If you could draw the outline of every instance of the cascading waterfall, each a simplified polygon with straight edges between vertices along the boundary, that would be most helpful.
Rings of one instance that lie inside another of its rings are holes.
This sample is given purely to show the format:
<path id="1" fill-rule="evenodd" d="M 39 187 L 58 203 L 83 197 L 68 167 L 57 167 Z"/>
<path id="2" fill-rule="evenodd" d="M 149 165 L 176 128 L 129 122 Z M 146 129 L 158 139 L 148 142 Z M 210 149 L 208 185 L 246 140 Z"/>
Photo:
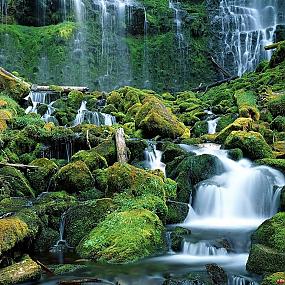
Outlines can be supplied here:
<path id="1" fill-rule="evenodd" d="M 267 166 L 254 166 L 249 160 L 243 159 L 237 162 L 232 160 L 227 157 L 227 151 L 219 149 L 219 145 L 206 144 L 199 147 L 184 145 L 179 145 L 185 150 L 196 154 L 197 155 L 208 154 L 215 155 L 220 161 L 223 168 L 222 173 L 199 183 L 196 187 L 195 195 L 190 198 L 190 206 L 188 215 L 184 222 L 178 225 L 191 230 L 191 235 L 184 239 L 181 253 L 172 254 L 156 259 L 160 261 L 191 264 L 192 267 L 202 271 L 204 265 L 210 263 L 216 263 L 226 269 L 230 273 L 229 278 L 228 285 L 255 285 L 259 284 L 246 276 L 245 264 L 248 257 L 248 253 L 250 242 L 250 235 L 263 221 L 273 216 L 278 210 L 281 189 L 285 184 L 285 178 L 282 173 Z M 227 243 L 221 242 L 221 238 L 227 241 Z M 232 276 L 230 272 L 236 272 Z"/>
<path id="2" fill-rule="evenodd" d="M 144 10 L 144 47 L 143 66 L 143 72 L 144 88 L 151 88 L 149 74 L 149 62 L 148 43 L 148 24 L 147 13 L 145 7 L 143 8 Z"/>
<path id="3" fill-rule="evenodd" d="M 216 130 L 217 124 L 220 118 L 218 116 L 217 118 L 210 120 L 207 121 L 208 125 L 208 134 L 215 134 L 216 132 Z"/>
<path id="4" fill-rule="evenodd" d="M 129 51 L 125 40 L 126 34 L 126 26 L 131 23 L 132 7 L 134 4 L 128 0 L 93 0 L 95 8 L 99 13 L 101 29 L 101 51 L 99 56 L 100 60 L 100 66 L 104 67 L 104 72 L 99 78 L 100 89 L 103 90 L 115 89 L 116 87 L 129 84 L 131 80 L 131 73 Z"/>
<path id="5" fill-rule="evenodd" d="M 145 164 L 146 168 L 151 169 L 151 170 L 160 169 L 164 174 L 165 176 L 165 169 L 166 165 L 161 161 L 162 155 L 162 151 L 158 150 L 157 151 L 156 145 L 151 142 L 148 142 L 148 147 L 144 150 Z"/>
<path id="6" fill-rule="evenodd" d="M 98 112 L 92 112 L 88 110 L 86 106 L 87 102 L 83 100 L 79 109 L 73 124 L 75 126 L 83 123 L 84 122 L 91 124 L 95 124 L 95 125 L 99 126 L 103 125 L 110 126 L 116 123 L 116 118 L 113 116 L 109 114 Z"/>
<path id="7" fill-rule="evenodd" d="M 8 4 L 7 0 L 1 0 L 0 5 L 0 9 L 1 23 L 7 23 L 7 14 Z"/>
<path id="8" fill-rule="evenodd" d="M 221 59 L 224 67 L 227 68 L 227 64 L 234 60 L 236 72 L 239 76 L 248 71 L 252 71 L 262 59 L 270 59 L 271 55 L 271 51 L 265 51 L 263 47 L 273 42 L 274 42 L 274 33 L 278 24 L 284 24 L 285 20 L 280 13 L 282 8 L 284 9 L 284 3 L 279 0 L 267 0 L 263 1 L 257 0 L 222 0 L 220 3 L 220 13 L 219 17 L 221 21 L 221 33 L 223 40 L 224 51 L 223 51 Z"/>

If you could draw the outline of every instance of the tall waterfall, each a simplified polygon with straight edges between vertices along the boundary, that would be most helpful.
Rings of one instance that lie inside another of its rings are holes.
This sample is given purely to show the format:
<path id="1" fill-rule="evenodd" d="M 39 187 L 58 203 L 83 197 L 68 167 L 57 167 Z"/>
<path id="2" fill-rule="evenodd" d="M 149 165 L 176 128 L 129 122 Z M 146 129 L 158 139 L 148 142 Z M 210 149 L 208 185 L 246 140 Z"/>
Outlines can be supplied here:
<path id="1" fill-rule="evenodd" d="M 114 89 L 120 86 L 129 84 L 132 76 L 131 73 L 129 51 L 125 39 L 127 25 L 131 22 L 132 8 L 134 4 L 130 1 L 118 0 L 113 1 L 111 0 L 93 0 L 95 8 L 99 14 L 101 29 L 101 50 L 98 55 L 100 60 L 100 65 L 103 69 L 103 72 L 98 79 L 101 90 L 109 90 L 110 88 Z"/>
<path id="2" fill-rule="evenodd" d="M 7 14 L 8 4 L 8 0 L 0 0 L 0 15 L 1 23 L 6 23 L 7 21 Z"/>
<path id="3" fill-rule="evenodd" d="M 220 13 L 219 17 L 221 22 L 221 34 L 224 48 L 221 59 L 224 66 L 226 69 L 228 63 L 234 61 L 236 70 L 236 72 L 239 76 L 248 71 L 252 71 L 262 59 L 270 59 L 271 51 L 265 51 L 263 47 L 273 42 L 274 42 L 274 35 L 277 24 L 285 24 L 284 11 L 284 5 L 283 0 L 266 0 L 262 1 L 258 0 L 222 0 L 220 3 Z"/>

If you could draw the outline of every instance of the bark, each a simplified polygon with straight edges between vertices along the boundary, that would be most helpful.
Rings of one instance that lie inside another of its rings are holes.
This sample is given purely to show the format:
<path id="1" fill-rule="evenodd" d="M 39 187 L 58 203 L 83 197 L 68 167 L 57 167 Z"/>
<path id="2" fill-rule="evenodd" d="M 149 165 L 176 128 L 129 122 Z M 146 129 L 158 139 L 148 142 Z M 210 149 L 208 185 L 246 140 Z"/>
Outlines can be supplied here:
<path id="1" fill-rule="evenodd" d="M 116 132 L 115 136 L 117 153 L 117 158 L 118 162 L 123 163 L 127 163 L 128 161 L 128 149 L 126 145 L 125 139 L 124 132 L 123 128 L 119 128 Z"/>

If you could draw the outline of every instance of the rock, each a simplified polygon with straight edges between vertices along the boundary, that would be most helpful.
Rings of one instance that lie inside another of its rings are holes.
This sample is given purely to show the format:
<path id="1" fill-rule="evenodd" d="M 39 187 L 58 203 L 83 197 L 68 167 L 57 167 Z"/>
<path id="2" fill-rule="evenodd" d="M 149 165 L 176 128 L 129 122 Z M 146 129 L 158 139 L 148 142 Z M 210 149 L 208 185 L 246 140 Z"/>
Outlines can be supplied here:
<path id="1" fill-rule="evenodd" d="M 145 159 L 144 155 L 144 151 L 148 146 L 147 141 L 145 140 L 133 140 L 127 139 L 126 142 L 126 144 L 128 148 L 130 151 L 130 161 L 142 161 Z"/>
<path id="2" fill-rule="evenodd" d="M 278 272 L 274 273 L 265 277 L 262 281 L 261 285 L 273 285 L 285 283 L 285 272 Z M 278 281 L 279 279 L 279 283 Z"/>
<path id="3" fill-rule="evenodd" d="M 272 130 L 276 130 L 280 132 L 285 131 L 285 116 L 278 116 L 272 121 L 270 126 Z"/>
<path id="4" fill-rule="evenodd" d="M 28 172 L 28 178 L 30 183 L 35 190 L 37 194 L 44 192 L 49 190 L 48 187 L 51 186 L 51 179 L 53 175 L 54 174 L 55 174 L 58 168 L 56 164 L 48 159 L 46 158 L 41 158 L 35 160 L 30 163 L 30 165 L 34 166 L 38 166 L 39 168 Z"/>
<path id="5" fill-rule="evenodd" d="M 153 96 L 149 96 L 143 100 L 143 104 L 140 110 L 136 115 L 135 119 L 136 127 L 142 130 L 144 135 L 149 138 L 152 138 L 158 135 L 164 138 L 175 138 L 183 136 L 186 130 L 186 128 L 183 123 L 179 122 L 177 118 L 162 104 L 162 102 Z"/>
<path id="6" fill-rule="evenodd" d="M 174 201 L 172 202 L 167 202 L 167 206 L 168 210 L 166 218 L 166 224 L 174 224 L 183 222 L 187 216 L 188 215 L 189 207 L 187 203 L 183 203 Z"/>
<path id="7" fill-rule="evenodd" d="M 244 156 L 254 160 L 257 159 L 267 158 L 271 158 L 274 156 L 270 147 L 266 142 L 263 137 L 260 133 L 249 131 L 251 132 L 239 131 L 233 131 L 227 138 L 225 142 L 225 147 L 228 149 L 239 148 L 243 151 Z"/>
<path id="8" fill-rule="evenodd" d="M 46 253 L 56 244 L 59 239 L 59 231 L 48 227 L 43 227 L 37 236 L 33 246 L 34 247 L 34 251 L 40 253 Z"/>
<path id="9" fill-rule="evenodd" d="M 228 152 L 227 153 L 229 158 L 235 161 L 238 161 L 243 158 L 243 153 L 241 149 L 237 148 L 233 149 L 228 150 Z"/>
<path id="10" fill-rule="evenodd" d="M 191 234 L 191 231 L 187 229 L 180 227 L 174 227 L 176 228 L 172 231 L 171 232 L 172 249 L 176 252 L 181 252 L 182 250 L 182 245 L 185 238 Z"/>
<path id="11" fill-rule="evenodd" d="M 94 152 L 95 151 L 100 155 L 106 159 L 107 163 L 107 164 L 111 166 L 113 164 L 117 161 L 117 156 L 115 143 L 113 139 L 107 139 L 94 148 Z"/>
<path id="12" fill-rule="evenodd" d="M 184 150 L 178 145 L 174 143 L 170 142 L 165 142 L 167 143 L 163 143 L 162 148 L 163 153 L 162 157 L 162 161 L 167 164 L 168 163 L 172 162 L 175 158 L 180 156 L 187 155 L 187 152 Z"/>
<path id="13" fill-rule="evenodd" d="M 78 152 L 72 156 L 72 161 L 77 161 L 79 160 L 84 162 L 90 170 L 91 171 L 93 171 L 97 169 L 107 168 L 108 167 L 107 162 L 105 158 L 99 154 L 97 152 L 95 149 L 90 149 L 92 150 L 82 150 Z"/>
<path id="14" fill-rule="evenodd" d="M 8 192 L 10 196 L 23 197 L 35 197 L 35 194 L 28 181 L 25 177 L 22 172 L 15 168 L 10 166 L 6 166 L 0 169 L 0 178 L 1 178 L 5 179 L 3 180 L 0 179 L 0 184 L 2 181 L 2 186 L 7 194 Z"/>
<path id="15" fill-rule="evenodd" d="M 197 122 L 196 122 L 192 129 L 192 132 L 191 132 L 195 137 L 199 137 L 203 135 L 208 134 L 208 123 L 205 121 L 199 121 Z"/>
<path id="16" fill-rule="evenodd" d="M 123 263 L 132 262 L 156 254 L 164 248 L 165 248 L 164 235 L 164 229 L 162 223 L 156 215 L 147 210 L 133 210 L 129 211 L 112 213 L 82 240 L 76 249 L 78 254 L 83 258 L 94 259 L 101 262 L 116 263 Z"/>
<path id="17" fill-rule="evenodd" d="M 77 161 L 70 163 L 65 166 L 61 168 L 55 176 L 55 180 L 56 188 L 57 191 L 65 191 L 69 193 L 80 193 L 81 191 L 85 191 L 90 189 L 93 188 L 94 182 L 94 180 L 90 171 L 86 164 L 82 161 Z"/>
<path id="18" fill-rule="evenodd" d="M 255 163 L 257 163 L 259 165 L 266 165 L 276 169 L 280 171 L 285 175 L 285 159 L 280 159 L 266 158 L 264 159 L 256 160 Z"/>
<path id="19" fill-rule="evenodd" d="M 281 116 L 285 116 L 285 94 L 275 94 L 275 95 L 270 97 L 267 103 L 267 107 L 274 117 Z"/>
<path id="20" fill-rule="evenodd" d="M 284 62 L 285 58 L 285 43 L 279 45 L 273 54 L 269 63 L 269 65 L 272 69 L 273 68 L 277 66 L 281 63 Z"/>
<path id="21" fill-rule="evenodd" d="M 69 209 L 66 214 L 65 233 L 65 238 L 69 246 L 76 247 L 82 239 L 84 237 L 91 232 L 91 231 L 97 224 L 105 219 L 107 215 L 108 215 L 114 211 L 116 207 L 115 206 L 111 199 L 107 198 L 83 202 L 77 205 L 70 208 Z"/>
<path id="22" fill-rule="evenodd" d="M 41 275 L 41 270 L 40 266 L 29 257 L 25 256 L 22 261 L 16 263 L 0 270 L 0 284 L 3 285 L 18 284 L 18 283 L 35 281 L 40 279 Z"/>
<path id="23" fill-rule="evenodd" d="M 262 274 L 265 272 L 276 272 L 285 270 L 285 230 L 285 213 L 283 212 L 278 213 L 270 219 L 265 221 L 262 225 L 259 226 L 252 236 L 252 246 L 247 264 L 247 270 L 254 272 L 258 274 Z"/>
<path id="24" fill-rule="evenodd" d="M 220 285 L 227 284 L 228 278 L 226 273 L 223 268 L 219 266 L 216 264 L 208 264 L 205 266 L 208 274 L 214 285 L 215 284 Z"/>

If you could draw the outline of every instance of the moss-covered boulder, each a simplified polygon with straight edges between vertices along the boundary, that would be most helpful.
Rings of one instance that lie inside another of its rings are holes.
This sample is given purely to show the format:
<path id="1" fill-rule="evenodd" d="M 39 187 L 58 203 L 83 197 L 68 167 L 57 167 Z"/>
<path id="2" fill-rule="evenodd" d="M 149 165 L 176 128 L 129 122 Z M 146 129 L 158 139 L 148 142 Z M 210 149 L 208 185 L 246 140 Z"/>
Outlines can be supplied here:
<path id="1" fill-rule="evenodd" d="M 41 253 L 45 253 L 49 251 L 57 242 L 59 240 L 60 234 L 59 236 L 59 231 L 48 227 L 47 226 L 43 226 L 41 230 L 39 232 L 37 236 L 33 245 L 33 251 L 36 252 Z"/>
<path id="2" fill-rule="evenodd" d="M 35 194 L 28 181 L 25 177 L 22 172 L 15 168 L 13 167 L 7 166 L 0 169 L 0 182 L 5 193 L 3 194 L 7 193 L 11 196 L 25 197 L 35 197 Z"/>
<path id="3" fill-rule="evenodd" d="M 21 261 L 2 269 L 0 269 L 0 284 L 3 285 L 9 285 L 16 284 L 24 282 L 29 282 L 39 280 L 41 276 L 41 267 L 28 256 L 25 256 Z"/>
<path id="4" fill-rule="evenodd" d="M 285 61 L 285 44 L 283 41 L 277 48 L 273 54 L 271 59 L 269 63 L 269 66 L 272 68 L 277 66 L 281 63 Z"/>
<path id="5" fill-rule="evenodd" d="M 100 155 L 105 158 L 108 164 L 109 165 L 110 165 L 114 164 L 117 160 L 117 154 L 116 150 L 115 141 L 111 138 L 109 138 L 100 143 L 99 145 L 94 148 L 94 152 L 95 151 Z"/>
<path id="6" fill-rule="evenodd" d="M 280 171 L 285 175 L 285 159 L 262 159 L 255 161 L 258 165 L 266 165 L 274 168 Z"/>
<path id="7" fill-rule="evenodd" d="M 270 126 L 272 130 L 276 130 L 280 132 L 281 132 L 285 131 L 285 116 L 277 116 L 272 122 Z"/>
<path id="8" fill-rule="evenodd" d="M 276 272 L 285 270 L 285 212 L 280 212 L 270 219 L 265 221 L 255 232 L 252 237 L 252 246 L 247 264 L 247 269 L 258 274 L 261 274 L 265 272 Z"/>
<path id="9" fill-rule="evenodd" d="M 267 103 L 267 107 L 269 110 L 273 115 L 275 117 L 280 115 L 281 116 L 285 116 L 285 94 L 276 94 L 272 96 L 271 96 L 268 101 Z"/>
<path id="10" fill-rule="evenodd" d="M 272 150 L 265 140 L 261 134 L 256 132 L 250 131 L 251 132 L 239 131 L 233 131 L 227 138 L 225 142 L 225 147 L 229 149 L 237 148 L 241 149 L 245 157 L 247 157 L 254 160 L 257 159 L 268 158 L 272 158 L 273 156 Z"/>
<path id="11" fill-rule="evenodd" d="M 193 188 L 196 184 L 213 176 L 222 173 L 223 167 L 220 161 L 216 156 L 205 154 L 197 156 L 195 155 L 189 155 L 185 158 L 182 159 L 169 175 L 170 178 L 174 179 L 177 183 L 177 199 L 181 202 L 188 203 L 190 195 L 193 190 Z"/>
<path id="12" fill-rule="evenodd" d="M 195 137 L 199 137 L 203 135 L 208 134 L 208 123 L 205 121 L 199 121 L 197 122 L 196 122 L 192 129 L 192 132 L 191 132 Z"/>
<path id="13" fill-rule="evenodd" d="M 72 161 L 76 161 L 80 160 L 84 162 L 88 167 L 90 170 L 91 171 L 98 169 L 106 168 L 108 166 L 105 158 L 99 154 L 98 153 L 95 149 L 90 149 L 92 150 L 82 150 L 78 152 L 72 156 Z"/>
<path id="14" fill-rule="evenodd" d="M 279 283 L 278 280 L 284 280 L 285 282 L 285 272 L 277 272 L 275 273 L 274 273 L 265 277 L 262 281 L 261 285 L 274 285 L 279 284 L 277 283 L 281 284 L 281 282 Z"/>
<path id="15" fill-rule="evenodd" d="M 83 258 L 89 258 L 97 260 L 101 262 L 118 263 L 123 263 L 132 262 L 156 254 L 165 247 L 164 236 L 164 229 L 162 223 L 156 215 L 147 210 L 130 210 L 132 211 L 118 212 L 111 214 L 102 222 L 86 237 L 82 240 L 76 249 L 78 254 Z"/>
<path id="16" fill-rule="evenodd" d="M 174 143 L 170 142 L 167 142 L 163 144 L 162 149 L 163 152 L 162 157 L 162 161 L 165 163 L 169 163 L 173 161 L 176 157 L 182 156 L 187 154 L 188 153 L 184 150 L 178 145 Z"/>
<path id="17" fill-rule="evenodd" d="M 96 200 L 83 202 L 77 205 L 70 208 L 69 209 L 66 214 L 65 233 L 65 238 L 70 246 L 74 247 L 78 245 L 82 238 L 86 236 L 97 224 L 105 219 L 107 215 L 108 215 L 114 211 L 116 207 L 115 206 L 111 199 L 107 198 L 102 199 L 98 199 Z"/>
<path id="18" fill-rule="evenodd" d="M 142 130 L 144 135 L 149 138 L 152 138 L 158 135 L 164 138 L 175 138 L 183 136 L 186 130 L 186 128 L 183 123 L 179 122 L 177 118 L 164 106 L 160 100 L 152 96 L 149 96 L 143 100 L 143 104 L 140 110 L 136 115 L 135 119 L 136 127 Z"/>
<path id="19" fill-rule="evenodd" d="M 55 174 L 55 178 L 56 190 L 65 191 L 69 193 L 78 193 L 93 188 L 94 180 L 90 171 L 86 164 L 82 161 L 79 160 L 68 164 L 60 169 L 56 175 Z"/>
<path id="20" fill-rule="evenodd" d="M 50 190 L 48 189 L 51 185 L 51 179 L 53 175 L 57 170 L 57 165 L 52 161 L 46 158 L 41 158 L 35 160 L 30 163 L 30 165 L 39 167 L 37 169 L 29 171 L 27 176 L 30 183 L 37 194 L 41 193 L 42 192 Z"/>

